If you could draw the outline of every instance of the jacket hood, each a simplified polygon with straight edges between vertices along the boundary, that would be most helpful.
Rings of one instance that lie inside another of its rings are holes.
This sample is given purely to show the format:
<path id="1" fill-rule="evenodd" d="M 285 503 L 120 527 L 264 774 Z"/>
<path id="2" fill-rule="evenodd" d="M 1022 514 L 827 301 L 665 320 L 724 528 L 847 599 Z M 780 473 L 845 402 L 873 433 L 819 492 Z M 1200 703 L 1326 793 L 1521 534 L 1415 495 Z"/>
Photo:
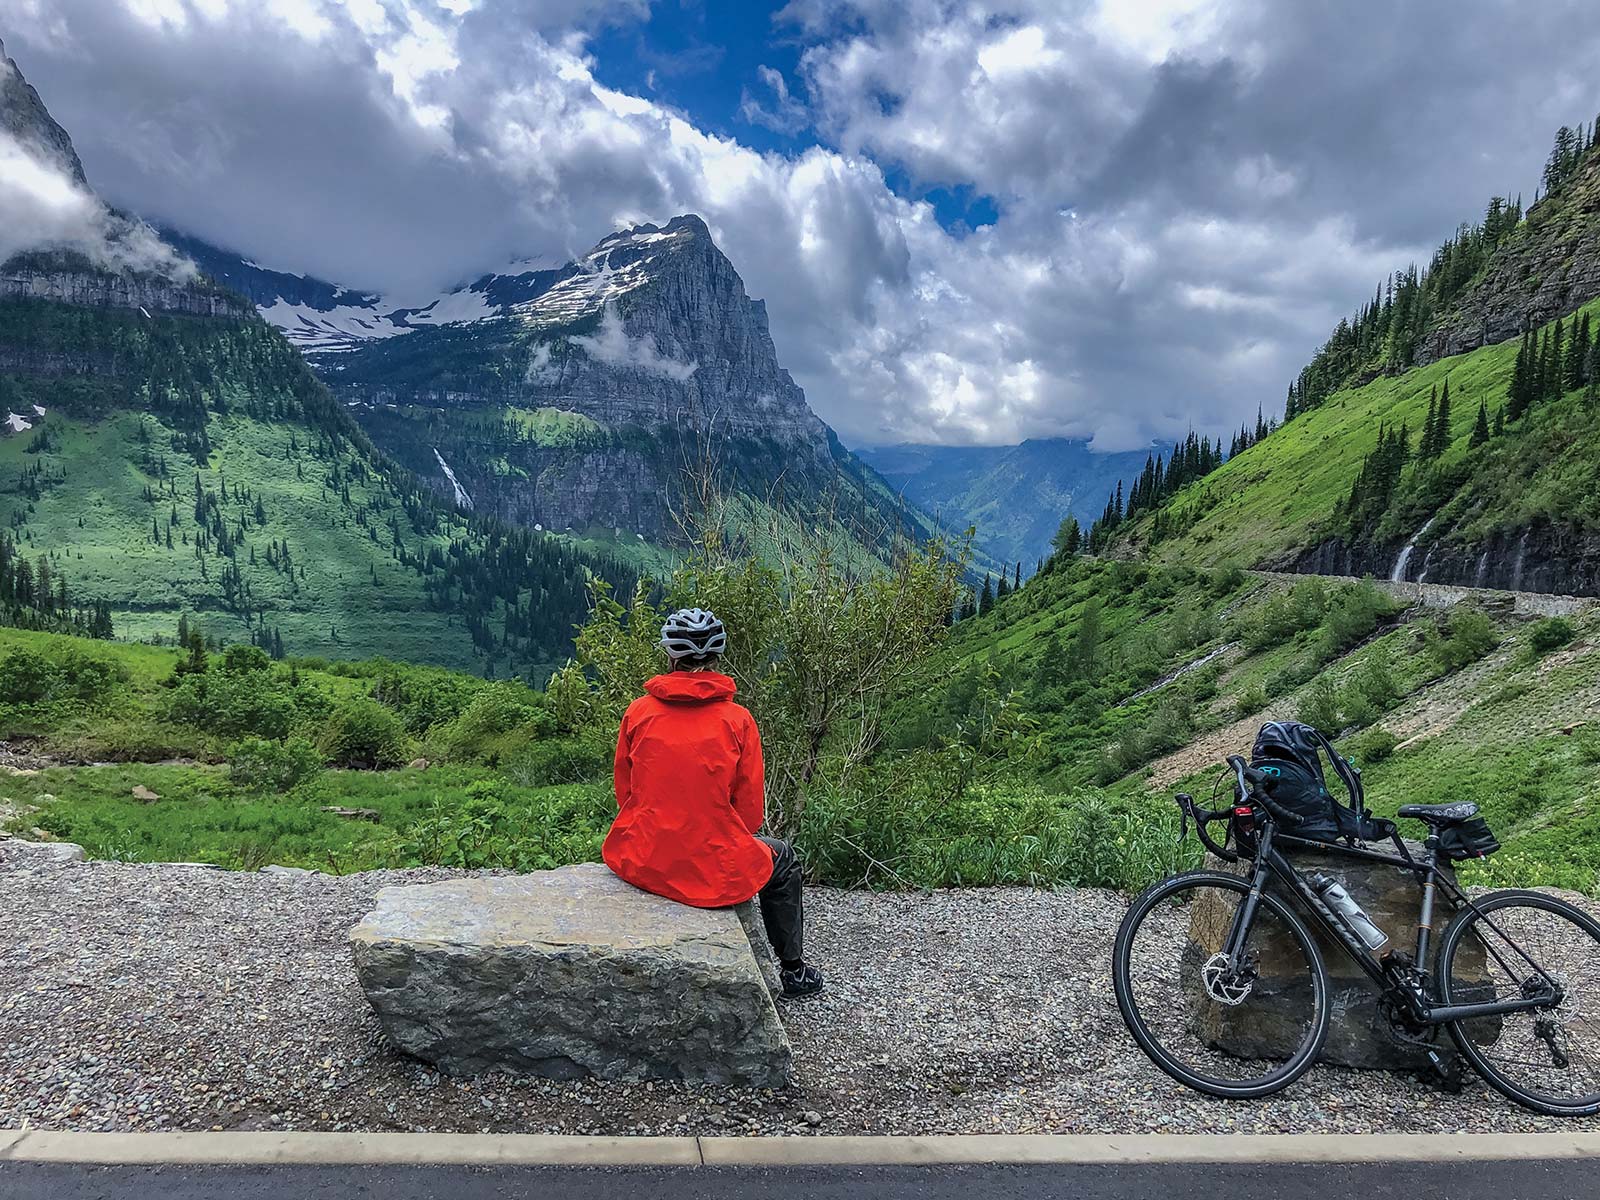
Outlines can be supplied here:
<path id="1" fill-rule="evenodd" d="M 645 682 L 645 690 L 652 696 L 662 701 L 672 703 L 698 704 L 730 699 L 737 692 L 734 680 L 724 674 L 708 671 L 678 671 L 653 677 Z"/>

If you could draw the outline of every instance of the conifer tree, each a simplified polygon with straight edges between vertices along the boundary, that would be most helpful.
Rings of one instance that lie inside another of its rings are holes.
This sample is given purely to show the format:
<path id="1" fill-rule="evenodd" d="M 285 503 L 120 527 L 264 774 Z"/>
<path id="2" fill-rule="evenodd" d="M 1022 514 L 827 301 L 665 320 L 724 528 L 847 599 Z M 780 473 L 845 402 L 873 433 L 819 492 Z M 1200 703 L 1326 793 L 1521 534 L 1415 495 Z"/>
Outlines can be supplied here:
<path id="1" fill-rule="evenodd" d="M 1481 399 L 1480 404 L 1473 430 L 1469 440 L 1469 447 L 1476 448 L 1486 443 L 1491 436 L 1488 420 L 1486 405 Z"/>
<path id="2" fill-rule="evenodd" d="M 1531 341 L 1532 335 L 1531 330 L 1525 330 L 1518 352 L 1507 396 L 1507 407 L 1511 420 L 1517 420 L 1526 412 L 1529 406 L 1533 367 Z"/>
<path id="3" fill-rule="evenodd" d="M 1558 319 L 1553 330 L 1543 366 L 1541 397 L 1552 399 L 1560 399 L 1563 374 L 1562 367 L 1564 330 L 1562 320 Z"/>
<path id="4" fill-rule="evenodd" d="M 977 614 L 981 616 L 989 612 L 993 607 L 995 601 L 992 576 L 986 573 L 985 579 L 980 593 L 977 608 Z"/>
<path id="5" fill-rule="evenodd" d="M 1433 453 L 1435 457 L 1444 453 L 1449 447 L 1451 439 L 1450 403 L 1448 375 L 1443 382 L 1433 439 Z"/>
<path id="6" fill-rule="evenodd" d="M 1493 427 L 1493 436 L 1498 437 L 1504 434 L 1506 421 L 1506 409 L 1502 407 L 1497 409 Z"/>
<path id="7" fill-rule="evenodd" d="M 1566 358 L 1563 391 L 1575 391 L 1582 387 L 1585 381 L 1589 354 L 1591 349 L 1589 315 L 1585 312 L 1580 319 L 1576 319 L 1573 338 Z"/>
<path id="8" fill-rule="evenodd" d="M 1430 389 L 1430 396 L 1427 410 L 1423 426 L 1423 434 L 1421 444 L 1419 448 L 1419 457 L 1426 459 L 1433 456 L 1433 442 L 1437 410 L 1437 387 Z"/>

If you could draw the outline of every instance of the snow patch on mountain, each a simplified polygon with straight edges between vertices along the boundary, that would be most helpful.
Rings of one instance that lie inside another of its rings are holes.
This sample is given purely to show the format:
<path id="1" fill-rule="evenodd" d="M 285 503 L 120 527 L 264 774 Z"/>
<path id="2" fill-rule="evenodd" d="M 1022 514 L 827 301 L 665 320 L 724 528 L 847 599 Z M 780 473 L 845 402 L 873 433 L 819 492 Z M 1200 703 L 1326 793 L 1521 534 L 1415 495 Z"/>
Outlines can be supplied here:
<path id="1" fill-rule="evenodd" d="M 258 305 L 258 311 L 262 317 L 281 331 L 287 339 L 305 354 L 349 351 L 367 342 L 410 333 L 412 329 L 397 323 L 390 315 L 382 315 L 370 306 L 346 304 L 327 309 L 292 303 L 280 297 L 272 305 Z"/>

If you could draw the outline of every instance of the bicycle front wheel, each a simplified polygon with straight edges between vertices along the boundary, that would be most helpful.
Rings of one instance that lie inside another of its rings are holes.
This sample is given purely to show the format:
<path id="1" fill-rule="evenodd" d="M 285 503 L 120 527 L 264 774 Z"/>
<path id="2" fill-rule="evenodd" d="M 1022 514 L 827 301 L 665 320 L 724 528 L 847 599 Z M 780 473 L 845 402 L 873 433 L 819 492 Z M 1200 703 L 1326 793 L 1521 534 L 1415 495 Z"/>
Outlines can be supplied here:
<path id="1" fill-rule="evenodd" d="M 1135 900 L 1118 931 L 1113 957 L 1113 982 L 1121 1014 L 1139 1045 L 1162 1071 L 1194 1089 L 1222 1098 L 1251 1098 L 1271 1094 L 1289 1085 L 1313 1064 L 1327 1036 L 1330 1012 L 1328 979 L 1321 956 L 1304 922 L 1276 895 L 1264 894 L 1239 952 L 1230 956 L 1223 951 L 1250 886 L 1237 876 L 1203 871 L 1180 875 L 1151 887 Z"/>
<path id="2" fill-rule="evenodd" d="M 1507 1097 L 1537 1112 L 1564 1117 L 1600 1114 L 1600 922 L 1567 901 L 1537 892 L 1513 890 L 1493 893 L 1457 915 L 1440 942 L 1437 970 L 1441 1000 L 1450 1005 L 1553 996 L 1551 1006 L 1451 1022 L 1447 1027 L 1455 1043 L 1484 1079 Z"/>

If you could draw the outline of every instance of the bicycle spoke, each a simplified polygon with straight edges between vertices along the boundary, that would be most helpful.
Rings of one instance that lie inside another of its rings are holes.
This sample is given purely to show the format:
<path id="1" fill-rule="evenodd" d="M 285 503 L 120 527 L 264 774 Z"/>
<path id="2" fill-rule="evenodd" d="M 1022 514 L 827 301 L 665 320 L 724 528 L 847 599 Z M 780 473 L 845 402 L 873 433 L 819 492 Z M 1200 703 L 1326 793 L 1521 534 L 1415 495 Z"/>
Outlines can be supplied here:
<path id="1" fill-rule="evenodd" d="M 1469 918 L 1472 922 L 1454 946 L 1447 966 L 1449 994 L 1460 1003 L 1536 996 L 1554 982 L 1564 998 L 1558 1006 L 1461 1020 L 1455 1024 L 1465 1051 L 1490 1081 L 1523 1103 L 1564 1112 L 1600 1103 L 1600 939 L 1591 927 L 1557 901 L 1512 894 L 1499 903 L 1486 902 L 1486 915 Z"/>
<path id="2" fill-rule="evenodd" d="M 1320 1030 L 1320 1008 L 1325 1001 L 1316 971 L 1290 926 L 1267 905 L 1259 908 L 1240 955 L 1230 961 L 1223 951 L 1244 898 L 1242 892 L 1203 883 L 1178 890 L 1149 909 L 1128 937 L 1125 988 L 1135 1021 L 1155 1047 L 1151 1052 L 1157 1063 L 1193 1086 L 1218 1090 L 1251 1088 L 1278 1077 L 1292 1078 L 1306 1064 L 1306 1049 Z"/>

